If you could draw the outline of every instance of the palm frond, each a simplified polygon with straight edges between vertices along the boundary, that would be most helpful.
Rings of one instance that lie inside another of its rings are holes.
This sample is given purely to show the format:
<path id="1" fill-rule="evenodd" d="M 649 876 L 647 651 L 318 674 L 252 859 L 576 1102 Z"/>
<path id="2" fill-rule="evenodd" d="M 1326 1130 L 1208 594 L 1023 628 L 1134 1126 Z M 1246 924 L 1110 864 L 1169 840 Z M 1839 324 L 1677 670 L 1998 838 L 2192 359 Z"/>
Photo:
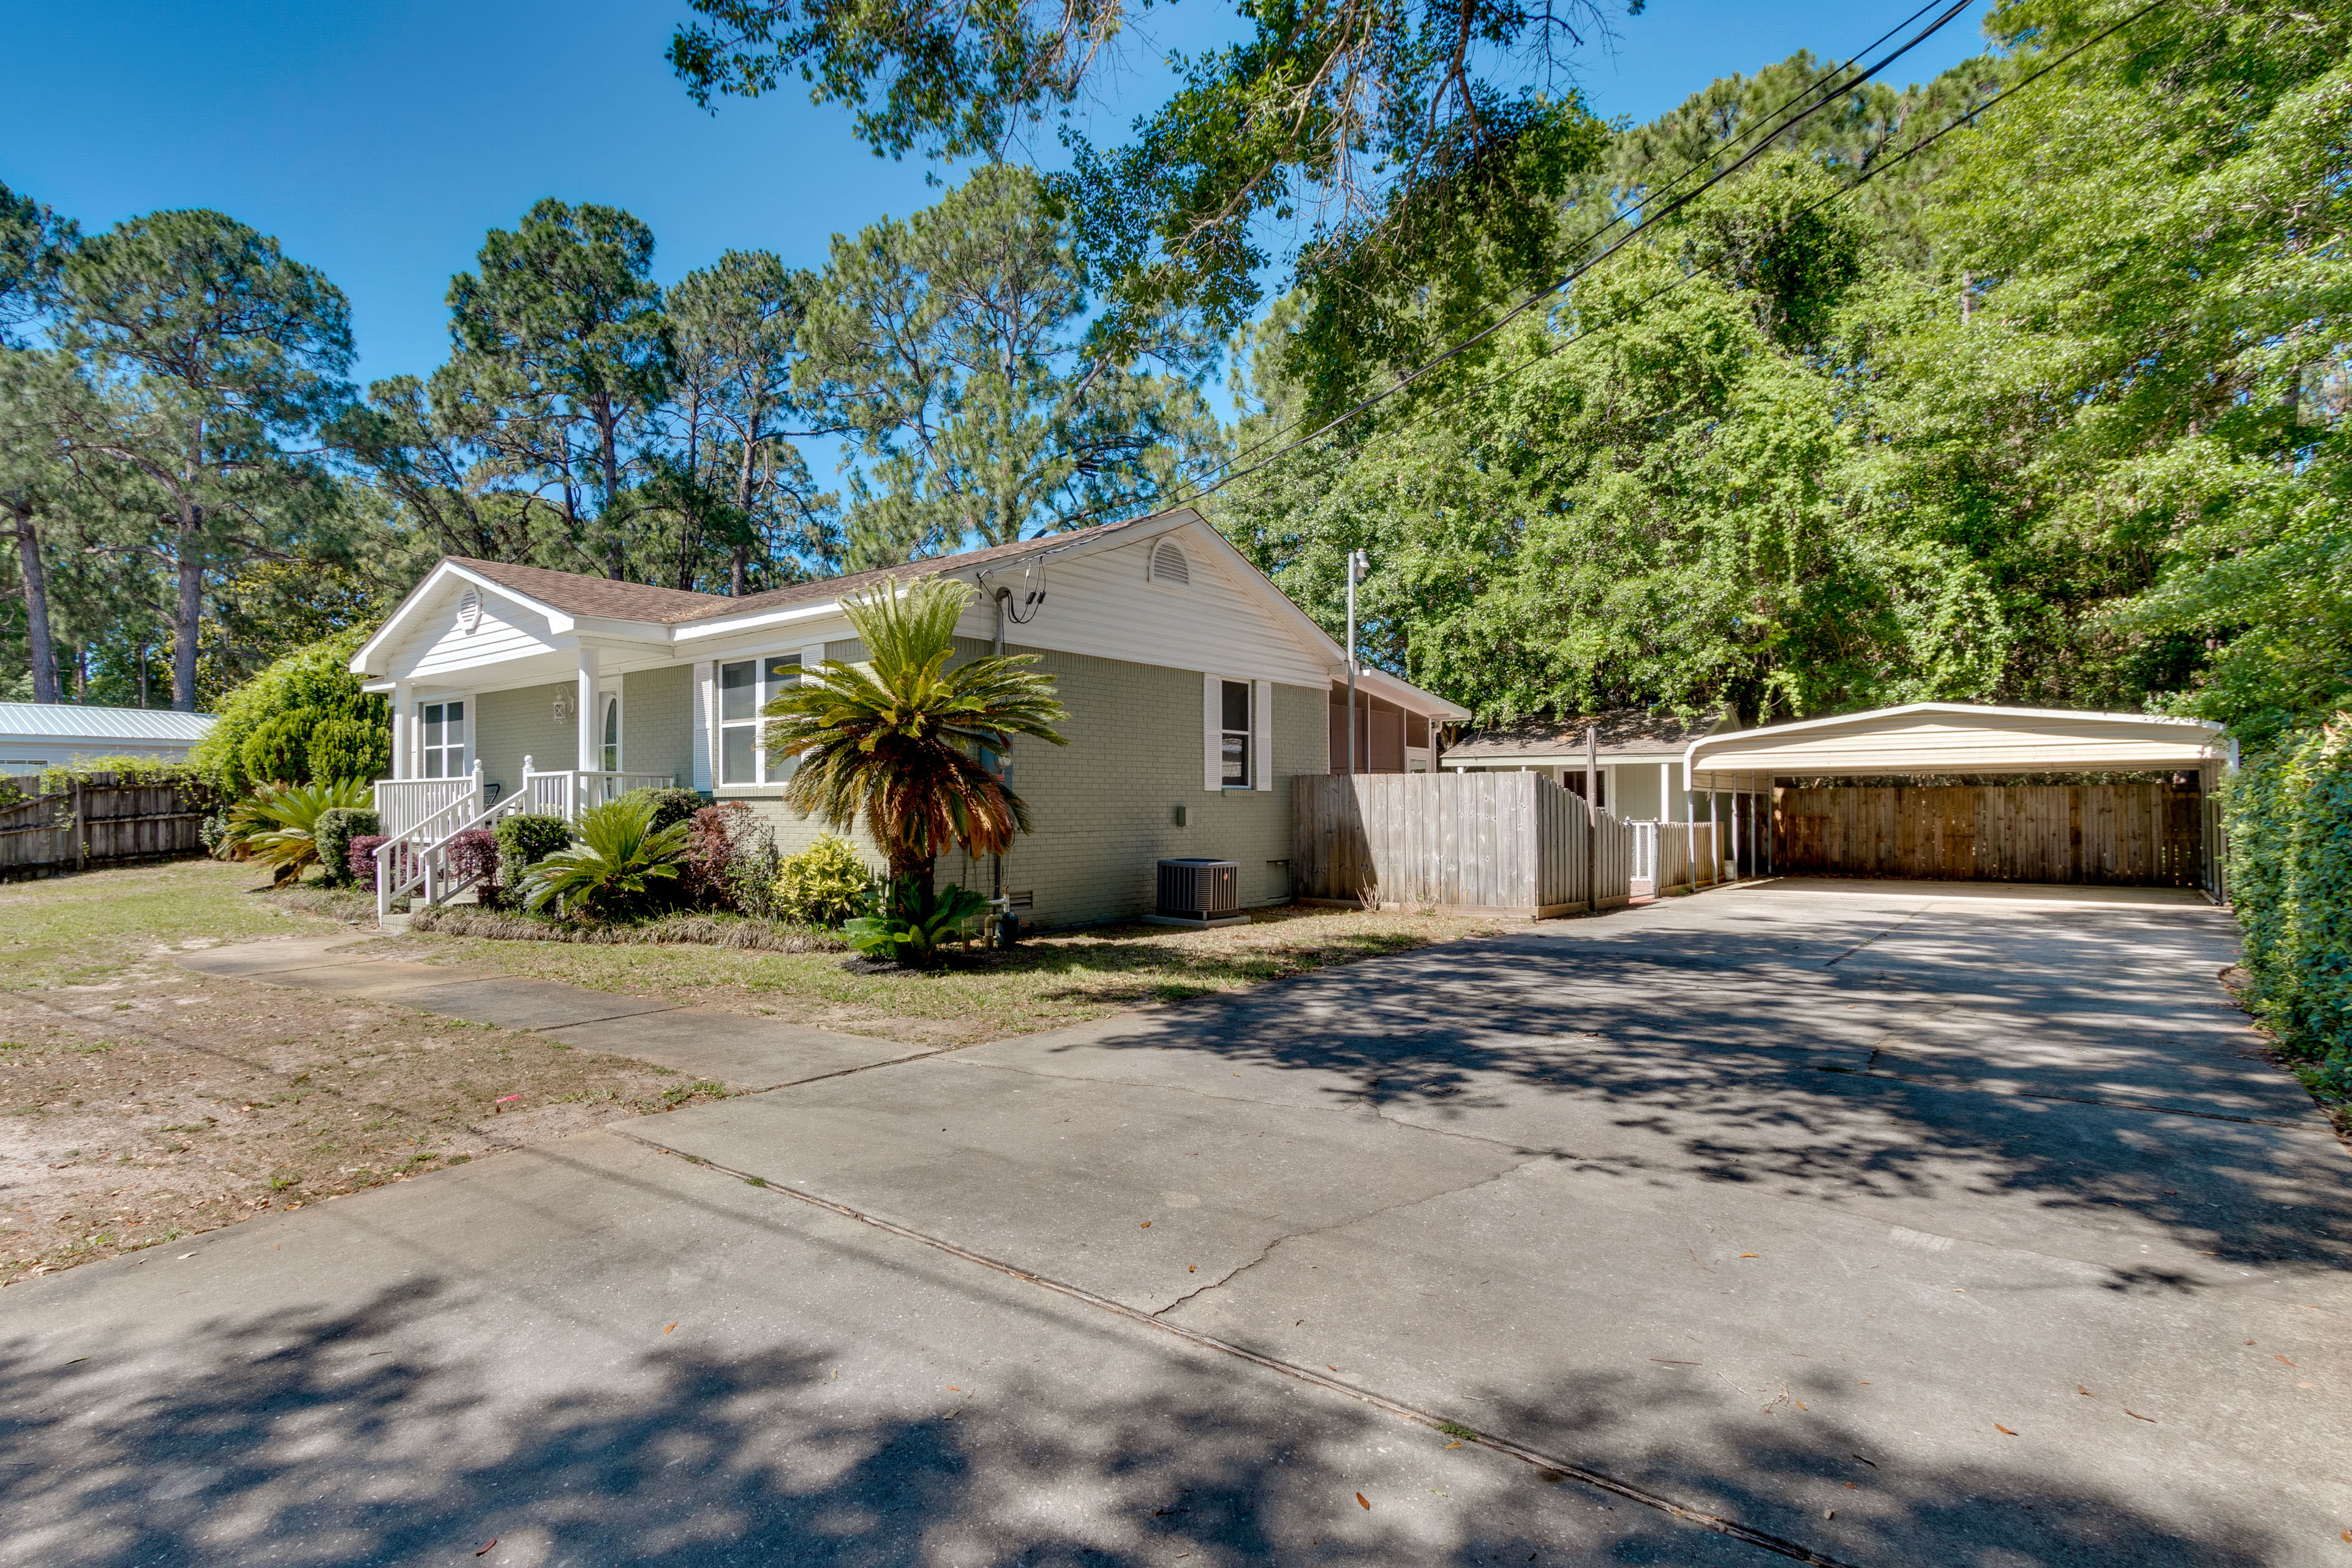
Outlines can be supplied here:
<path id="1" fill-rule="evenodd" d="M 1017 736 L 1067 744 L 1055 726 L 1067 719 L 1049 678 L 1031 670 L 1034 655 L 983 656 L 952 667 L 955 626 L 973 595 L 968 584 L 940 577 L 905 584 L 889 576 L 843 605 L 870 656 L 862 665 L 830 659 L 803 673 L 803 682 L 767 704 L 771 760 L 799 763 L 785 789 L 788 803 L 843 831 L 862 817 L 900 876 L 957 846 L 975 855 L 1001 853 L 1032 826 L 1027 805 L 981 762 L 982 752 L 1004 752 Z"/>

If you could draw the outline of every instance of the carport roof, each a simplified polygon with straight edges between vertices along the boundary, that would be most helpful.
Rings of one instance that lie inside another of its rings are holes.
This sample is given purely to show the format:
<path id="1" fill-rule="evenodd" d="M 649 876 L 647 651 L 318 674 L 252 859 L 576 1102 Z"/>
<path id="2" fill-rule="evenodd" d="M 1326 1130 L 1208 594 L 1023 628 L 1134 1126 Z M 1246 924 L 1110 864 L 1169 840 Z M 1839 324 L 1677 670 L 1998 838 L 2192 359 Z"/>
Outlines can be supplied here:
<path id="1" fill-rule="evenodd" d="M 1685 783 L 1718 773 L 1834 775 L 2129 771 L 2201 768 L 2213 763 L 2234 764 L 2234 747 L 2219 724 L 2167 715 L 2046 710 L 1948 703 L 1919 703 L 1699 738 L 1685 752 Z"/>

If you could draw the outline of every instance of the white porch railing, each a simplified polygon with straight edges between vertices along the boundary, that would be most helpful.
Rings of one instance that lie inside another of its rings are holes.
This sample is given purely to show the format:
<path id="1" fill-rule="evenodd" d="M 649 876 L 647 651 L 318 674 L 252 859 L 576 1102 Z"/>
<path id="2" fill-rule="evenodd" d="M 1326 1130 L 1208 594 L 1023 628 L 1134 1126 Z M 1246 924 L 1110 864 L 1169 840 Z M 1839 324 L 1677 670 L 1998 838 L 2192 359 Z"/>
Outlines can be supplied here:
<path id="1" fill-rule="evenodd" d="M 444 778 L 376 781 L 373 786 L 375 813 L 379 821 L 378 832 L 396 838 L 481 792 L 479 766 L 471 773 Z"/>
<path id="2" fill-rule="evenodd" d="M 523 761 L 523 783 L 518 795 L 530 803 L 524 809 L 536 814 L 554 815 L 574 822 L 586 811 L 637 788 L 669 788 L 675 784 L 675 775 L 643 773 L 572 770 L 542 773 L 536 770 L 530 757 Z"/>
<path id="3" fill-rule="evenodd" d="M 675 775 L 616 772 L 537 772 L 528 757 L 524 758 L 522 787 L 494 804 L 488 804 L 478 760 L 470 774 L 451 779 L 378 781 L 374 786 L 379 828 L 387 840 L 376 849 L 376 885 L 379 922 L 401 896 L 420 895 L 426 904 L 441 904 L 473 885 L 482 875 L 480 868 L 461 876 L 450 866 L 448 846 L 458 834 L 490 826 L 500 817 L 527 812 L 556 816 L 575 822 L 587 810 L 638 787 L 671 787 Z"/>

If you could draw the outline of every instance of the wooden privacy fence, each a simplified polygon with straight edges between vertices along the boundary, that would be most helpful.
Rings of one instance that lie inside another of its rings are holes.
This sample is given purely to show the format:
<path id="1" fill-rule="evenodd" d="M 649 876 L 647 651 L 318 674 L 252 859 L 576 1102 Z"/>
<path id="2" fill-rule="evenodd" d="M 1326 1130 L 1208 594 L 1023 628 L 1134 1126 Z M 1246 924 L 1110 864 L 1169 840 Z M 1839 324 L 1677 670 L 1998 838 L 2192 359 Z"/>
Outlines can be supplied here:
<path id="1" fill-rule="evenodd" d="M 1852 785 L 1776 790 L 1774 816 L 1776 869 L 1781 874 L 2147 886 L 2195 887 L 2205 883 L 2204 804 L 2200 792 L 2161 781 L 2115 784 L 2015 785 Z"/>
<path id="2" fill-rule="evenodd" d="M 1496 773 L 1305 775 L 1293 778 L 1293 882 L 1302 900 L 1506 914 L 1531 920 L 1624 904 L 1630 897 L 1632 830 L 1610 812 L 1589 816 L 1582 800 L 1538 773 Z"/>
<path id="3" fill-rule="evenodd" d="M 1655 825 L 1657 862 L 1653 888 L 1659 894 L 1676 888 L 1692 889 L 1711 886 L 1722 880 L 1722 867 L 1725 857 L 1718 843 L 1719 824 L 1712 822 L 1663 822 Z"/>
<path id="4" fill-rule="evenodd" d="M 43 874 L 96 865 L 200 853 L 203 810 L 194 809 L 178 786 L 169 784 L 118 783 L 116 773 L 93 773 L 64 791 L 42 794 L 39 774 L 6 779 L 11 804 L 0 806 L 0 878 Z"/>

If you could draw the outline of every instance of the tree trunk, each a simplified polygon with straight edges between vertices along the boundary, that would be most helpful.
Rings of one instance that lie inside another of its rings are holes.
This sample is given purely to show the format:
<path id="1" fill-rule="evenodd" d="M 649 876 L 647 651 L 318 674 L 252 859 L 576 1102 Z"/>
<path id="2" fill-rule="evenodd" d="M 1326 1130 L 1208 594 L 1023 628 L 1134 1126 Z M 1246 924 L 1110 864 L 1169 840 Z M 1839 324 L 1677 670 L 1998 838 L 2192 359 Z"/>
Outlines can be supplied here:
<path id="1" fill-rule="evenodd" d="M 742 451 L 737 479 L 735 500 L 740 527 L 749 529 L 754 473 L 753 457 L 756 444 L 747 437 L 742 443 Z M 741 597 L 745 593 L 750 549 L 749 538 L 739 534 L 730 549 L 730 596 Z M 755 410 L 754 424 L 759 418 Z"/>
<path id="2" fill-rule="evenodd" d="M 12 509 L 16 514 L 15 531 L 27 616 L 27 626 L 34 700 L 37 703 L 56 704 L 60 700 L 58 668 L 49 624 L 45 570 L 39 549 L 37 527 L 30 505 L 20 503 Z"/>
<path id="3" fill-rule="evenodd" d="M 173 679 L 173 707 L 181 712 L 195 711 L 197 665 L 205 563 L 201 541 L 202 508 L 184 500 L 176 527 L 177 583 Z"/>
<path id="4" fill-rule="evenodd" d="M 918 854 L 903 847 L 893 849 L 889 854 L 887 875 L 894 883 L 905 878 L 915 878 L 920 889 L 927 893 L 932 889 L 936 858 Z"/>

